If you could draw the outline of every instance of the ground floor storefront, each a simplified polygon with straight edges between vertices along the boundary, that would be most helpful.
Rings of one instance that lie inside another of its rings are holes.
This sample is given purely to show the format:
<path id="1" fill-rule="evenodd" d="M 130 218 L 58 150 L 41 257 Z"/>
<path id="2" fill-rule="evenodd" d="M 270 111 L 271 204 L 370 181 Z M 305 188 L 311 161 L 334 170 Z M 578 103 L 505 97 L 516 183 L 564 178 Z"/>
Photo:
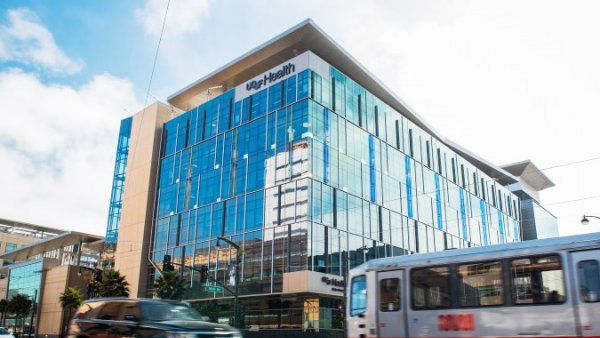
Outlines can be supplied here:
<path id="1" fill-rule="evenodd" d="M 278 294 L 240 297 L 240 319 L 242 329 L 246 332 L 245 336 L 252 336 L 253 332 L 260 333 L 262 337 L 269 334 L 281 334 L 284 330 L 286 335 L 302 337 L 308 337 L 314 332 L 329 335 L 333 337 L 342 337 L 344 330 L 344 305 L 343 298 L 307 293 L 300 293 L 296 294 Z M 234 304 L 234 298 L 220 298 L 220 299 L 196 301 L 191 304 L 211 320 L 226 324 L 232 324 Z"/>

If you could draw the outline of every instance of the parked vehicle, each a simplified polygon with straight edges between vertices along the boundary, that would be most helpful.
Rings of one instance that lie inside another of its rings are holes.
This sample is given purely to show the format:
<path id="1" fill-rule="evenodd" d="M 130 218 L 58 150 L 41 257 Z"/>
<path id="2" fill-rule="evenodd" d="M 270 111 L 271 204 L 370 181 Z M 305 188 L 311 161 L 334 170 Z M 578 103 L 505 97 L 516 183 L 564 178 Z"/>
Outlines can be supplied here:
<path id="1" fill-rule="evenodd" d="M 348 337 L 504 337 L 600 337 L 600 233 L 582 235 L 431 253 L 372 260 L 351 270 L 348 277 L 347 318 Z"/>
<path id="2" fill-rule="evenodd" d="M 185 303 L 147 299 L 111 298 L 87 300 L 80 306 L 71 322 L 68 337 L 108 337 L 112 338 L 123 337 L 195 337 L 199 336 L 241 338 L 240 332 L 228 326 L 203 321 L 203 317 L 195 310 Z"/>
<path id="3" fill-rule="evenodd" d="M 14 337 L 6 328 L 2 327 L 0 327 L 0 338 L 14 338 Z"/>

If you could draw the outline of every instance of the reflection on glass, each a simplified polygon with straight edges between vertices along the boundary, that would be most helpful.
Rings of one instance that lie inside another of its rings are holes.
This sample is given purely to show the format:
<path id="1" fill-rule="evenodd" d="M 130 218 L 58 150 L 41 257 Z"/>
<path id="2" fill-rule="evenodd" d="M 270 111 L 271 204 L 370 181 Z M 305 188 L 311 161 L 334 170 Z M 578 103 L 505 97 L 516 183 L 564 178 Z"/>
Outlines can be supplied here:
<path id="1" fill-rule="evenodd" d="M 397 278 L 389 278 L 380 280 L 380 299 L 379 301 L 380 311 L 385 312 L 389 312 L 398 311 L 400 308 L 400 280 Z"/>
<path id="2" fill-rule="evenodd" d="M 580 289 L 581 299 L 585 302 L 600 302 L 600 270 L 599 266 L 598 261 L 594 260 L 586 260 L 578 263 L 578 270 Z"/>
<path id="3" fill-rule="evenodd" d="M 503 304 L 502 266 L 500 262 L 488 262 L 484 263 L 478 263 L 458 266 L 458 274 L 459 300 L 460 306 L 482 306 L 499 305 Z"/>
<path id="4" fill-rule="evenodd" d="M 447 308 L 450 306 L 449 285 L 449 267 L 433 267 L 435 268 L 413 269 L 411 273 L 411 280 L 413 309 L 426 309 Z"/>
<path id="5" fill-rule="evenodd" d="M 514 304 L 532 304 L 555 303 L 564 302 L 565 298 L 563 273 L 559 256 L 553 255 L 551 256 L 523 258 L 516 259 L 511 262 L 511 269 L 513 288 L 513 292 L 512 296 Z"/>
<path id="6" fill-rule="evenodd" d="M 353 277 L 351 287 L 351 305 L 350 312 L 351 316 L 356 316 L 365 312 L 367 308 L 367 299 L 366 278 L 364 275 Z"/>

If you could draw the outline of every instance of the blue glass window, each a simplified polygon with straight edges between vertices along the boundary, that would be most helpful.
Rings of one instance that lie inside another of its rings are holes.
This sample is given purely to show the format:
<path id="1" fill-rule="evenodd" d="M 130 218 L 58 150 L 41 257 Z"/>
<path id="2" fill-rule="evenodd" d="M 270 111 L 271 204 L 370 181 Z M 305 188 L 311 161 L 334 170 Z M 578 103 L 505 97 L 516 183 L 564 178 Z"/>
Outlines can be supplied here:
<path id="1" fill-rule="evenodd" d="M 197 217 L 197 221 L 196 240 L 200 241 L 209 240 L 210 229 L 211 223 L 210 224 L 211 211 L 210 206 L 206 206 L 198 209 Z"/>
<path id="2" fill-rule="evenodd" d="M 223 218 L 224 214 L 223 207 L 223 203 L 217 203 L 213 205 L 211 221 L 211 238 L 215 238 L 224 234 L 224 220 Z"/>
<path id="3" fill-rule="evenodd" d="M 286 84 L 285 88 L 286 92 L 286 103 L 292 103 L 296 101 L 296 77 L 295 75 L 290 77 L 286 80 Z"/>
<path id="4" fill-rule="evenodd" d="M 249 231 L 262 228 L 263 216 L 263 190 L 247 195 L 246 204 L 246 214 L 245 231 Z"/>
<path id="5" fill-rule="evenodd" d="M 250 110 L 250 114 L 249 119 L 255 119 L 265 115 L 267 107 L 267 89 L 263 89 L 257 93 L 252 95 Z"/>
<path id="6" fill-rule="evenodd" d="M 309 96 L 310 92 L 310 72 L 309 70 L 305 70 L 298 74 L 298 87 L 297 91 L 298 95 L 298 100 L 304 99 L 305 98 Z"/>
<path id="7" fill-rule="evenodd" d="M 233 90 L 219 97 L 220 102 L 219 109 L 218 128 L 218 132 L 222 132 L 231 128 L 233 115 L 233 106 L 234 92 Z"/>
<path id="8" fill-rule="evenodd" d="M 411 161 L 410 157 L 406 156 L 405 157 L 405 175 L 406 173 L 405 180 L 406 189 L 407 209 L 407 213 L 408 217 L 412 218 L 414 216 L 413 211 L 413 203 L 412 199 L 413 191 L 412 182 L 411 175 L 412 177 L 411 168 Z"/>
<path id="9" fill-rule="evenodd" d="M 176 148 L 177 138 L 177 131 L 178 123 L 177 119 L 166 122 L 163 131 L 163 156 L 167 156 L 174 153 Z"/>
<path id="10" fill-rule="evenodd" d="M 269 112 L 271 112 L 280 108 L 283 107 L 284 103 L 284 98 L 283 94 L 285 89 L 284 86 L 284 82 L 279 82 L 269 88 Z"/>

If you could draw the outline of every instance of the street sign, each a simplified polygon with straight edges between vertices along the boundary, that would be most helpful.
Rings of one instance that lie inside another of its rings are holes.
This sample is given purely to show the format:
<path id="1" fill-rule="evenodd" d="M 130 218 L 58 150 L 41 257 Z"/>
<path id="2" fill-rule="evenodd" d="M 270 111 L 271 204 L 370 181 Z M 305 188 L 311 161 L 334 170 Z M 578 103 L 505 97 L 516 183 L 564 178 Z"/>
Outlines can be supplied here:
<path id="1" fill-rule="evenodd" d="M 223 287 L 221 286 L 209 285 L 205 285 L 204 287 L 205 291 L 210 292 L 215 292 L 222 293 L 223 291 Z"/>

